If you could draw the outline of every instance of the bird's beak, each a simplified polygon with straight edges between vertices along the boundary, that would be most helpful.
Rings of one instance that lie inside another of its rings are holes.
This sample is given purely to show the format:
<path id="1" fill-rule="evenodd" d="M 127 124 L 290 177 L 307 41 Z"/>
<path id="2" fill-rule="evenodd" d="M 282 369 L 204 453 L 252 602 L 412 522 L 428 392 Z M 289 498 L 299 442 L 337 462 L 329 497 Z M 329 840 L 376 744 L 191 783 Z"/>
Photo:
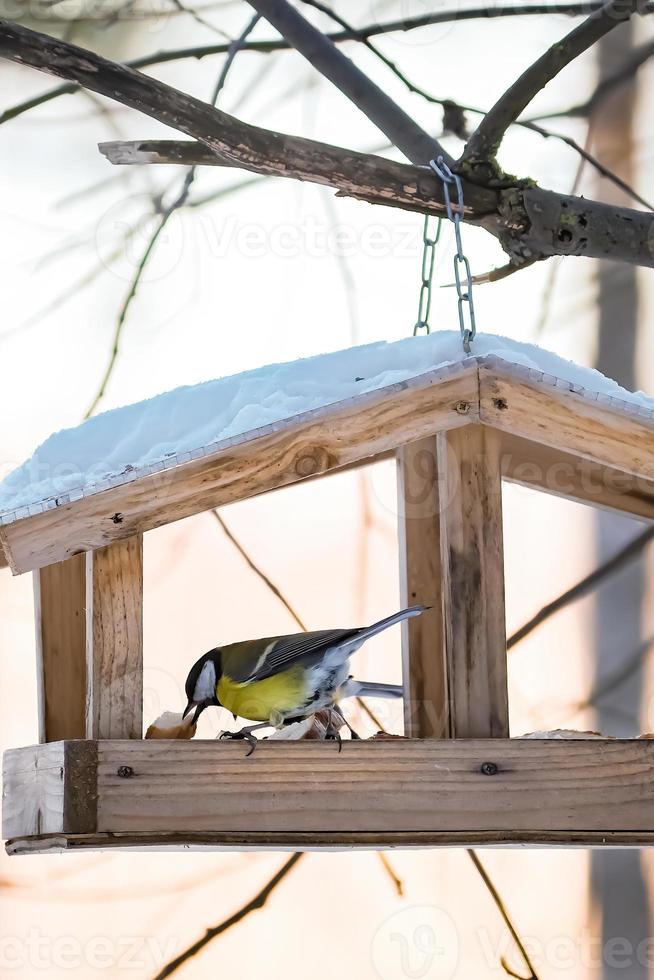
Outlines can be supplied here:
<path id="1" fill-rule="evenodd" d="M 207 699 L 201 702 L 189 701 L 183 713 L 183 718 L 185 718 L 192 709 L 196 709 L 192 722 L 193 725 L 196 725 L 200 716 L 205 709 L 212 704 L 212 699 Z"/>

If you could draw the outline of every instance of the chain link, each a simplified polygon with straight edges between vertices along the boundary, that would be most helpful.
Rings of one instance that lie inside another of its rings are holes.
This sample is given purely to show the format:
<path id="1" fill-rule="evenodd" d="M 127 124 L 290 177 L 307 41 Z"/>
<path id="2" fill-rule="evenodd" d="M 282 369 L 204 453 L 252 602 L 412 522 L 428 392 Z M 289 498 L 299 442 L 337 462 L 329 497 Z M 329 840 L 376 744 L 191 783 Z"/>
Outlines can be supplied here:
<path id="1" fill-rule="evenodd" d="M 416 336 L 420 331 L 424 330 L 426 334 L 430 334 L 430 326 L 429 322 L 432 294 L 432 281 L 436 250 L 436 246 L 440 238 L 442 221 L 429 215 L 425 215 L 423 230 L 423 251 L 421 275 L 421 285 L 419 298 L 418 317 L 412 334 Z M 432 220 L 436 221 L 435 231 L 431 231 Z"/>
<path id="2" fill-rule="evenodd" d="M 461 178 L 450 169 L 443 157 L 439 156 L 436 160 L 430 161 L 430 166 L 443 183 L 443 189 L 448 218 L 454 223 L 456 250 L 454 258 L 454 269 L 458 300 L 459 323 L 465 353 L 470 353 L 470 345 L 476 334 L 476 323 L 472 289 L 473 287 L 471 271 L 469 262 L 463 251 L 461 232 L 461 223 L 464 212 L 464 198 Z M 452 205 L 450 189 L 453 184 L 456 191 L 456 211 Z"/>

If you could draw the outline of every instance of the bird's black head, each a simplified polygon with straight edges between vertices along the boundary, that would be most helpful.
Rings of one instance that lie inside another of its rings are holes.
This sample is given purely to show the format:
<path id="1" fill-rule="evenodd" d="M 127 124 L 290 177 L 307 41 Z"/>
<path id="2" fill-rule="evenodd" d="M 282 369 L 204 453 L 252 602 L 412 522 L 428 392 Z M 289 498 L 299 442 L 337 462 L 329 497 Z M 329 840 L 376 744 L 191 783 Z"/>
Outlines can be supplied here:
<path id="1" fill-rule="evenodd" d="M 196 709 L 192 723 L 196 724 L 200 715 L 208 706 L 220 704 L 216 692 L 216 687 L 221 675 L 221 658 L 219 649 L 213 649 L 201 657 L 193 666 L 189 672 L 185 686 L 187 704 L 184 714 L 184 718 L 194 706 Z"/>

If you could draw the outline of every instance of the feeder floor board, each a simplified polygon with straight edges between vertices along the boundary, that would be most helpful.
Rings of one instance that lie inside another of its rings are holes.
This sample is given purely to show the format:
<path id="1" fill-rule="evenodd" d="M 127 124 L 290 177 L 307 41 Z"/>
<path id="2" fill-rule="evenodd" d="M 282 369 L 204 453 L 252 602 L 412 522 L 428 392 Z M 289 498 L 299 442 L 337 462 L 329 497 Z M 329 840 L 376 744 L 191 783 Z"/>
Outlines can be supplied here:
<path id="1" fill-rule="evenodd" d="M 3 832 L 9 853 L 71 848 L 137 847 L 316 848 L 507 845 L 644 846 L 654 843 L 654 742 L 646 740 L 527 740 L 498 738 L 467 740 L 406 739 L 345 742 L 340 754 L 335 743 L 263 741 L 248 759 L 243 743 L 210 741 L 66 741 L 6 751 L 4 759 Z"/>

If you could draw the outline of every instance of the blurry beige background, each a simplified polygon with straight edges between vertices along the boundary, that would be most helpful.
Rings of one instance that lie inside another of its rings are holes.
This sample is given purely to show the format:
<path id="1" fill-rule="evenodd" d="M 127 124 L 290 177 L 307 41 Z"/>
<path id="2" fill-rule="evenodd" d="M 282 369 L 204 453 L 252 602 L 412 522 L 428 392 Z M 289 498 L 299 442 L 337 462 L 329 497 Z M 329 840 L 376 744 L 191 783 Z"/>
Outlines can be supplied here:
<path id="1" fill-rule="evenodd" d="M 128 316 L 118 362 L 100 410 L 263 364 L 411 334 L 417 308 L 422 228 L 421 217 L 340 199 L 317 187 L 205 169 L 193 189 L 197 198 L 247 181 L 247 186 L 200 208 L 180 210 L 167 228 Z M 0 322 L 0 470 L 7 473 L 53 430 L 77 424 L 94 395 L 109 357 L 116 316 L 153 223 L 143 218 L 155 193 L 182 179 L 172 168 L 115 170 L 96 152 L 100 139 L 160 136 L 166 132 L 151 120 L 105 102 L 76 95 L 51 103 L 0 127 L 2 315 Z M 503 977 L 500 955 L 523 971 L 502 921 L 464 852 L 449 850 L 390 854 L 406 890 L 400 898 L 374 853 L 308 854 L 265 907 L 219 939 L 180 971 L 179 977 L 280 978 L 294 975 L 352 980 Z M 285 858 L 281 854 L 150 853 L 0 858 L 0 976 L 22 978 L 151 977 L 172 956 L 251 897 Z M 397 607 L 398 589 L 394 469 L 386 463 L 365 473 L 328 478 L 223 509 L 224 519 L 312 628 L 369 622 Z M 146 723 L 164 709 L 180 710 L 186 669 L 202 652 L 220 642 L 295 629 L 292 621 L 207 514 L 146 535 Z M 638 958 L 650 957 L 647 899 L 654 879 L 651 854 L 640 858 L 640 885 L 618 871 L 612 895 L 628 910 L 635 891 L 638 910 L 606 933 L 588 851 L 499 850 L 483 854 L 543 978 L 649 977 Z M 517 74 L 574 23 L 561 15 L 451 24 L 382 38 L 378 44 L 419 84 L 438 95 L 487 108 Z M 596 517 L 582 507 L 508 486 L 505 495 L 508 631 L 513 629 L 597 564 Z M 574 709 L 593 687 L 597 606 L 593 597 L 568 608 L 527 639 L 509 658 L 512 735 L 540 728 L 598 726 L 595 711 Z M 250 122 L 364 150 L 384 144 L 372 125 L 292 52 L 268 56 L 241 54 L 218 104 Z M 543 264 L 475 293 L 479 329 L 541 344 L 583 364 L 596 363 L 598 326 L 594 263 L 571 259 L 561 264 L 545 327 L 538 333 L 550 268 Z M 0 571 L 0 738 L 3 748 L 37 741 L 31 576 L 15 578 Z M 220 40 L 161 0 L 148 18 L 121 19 L 99 30 L 84 22 L 69 29 L 72 39 L 120 60 L 163 49 Z M 506 168 L 568 192 L 579 161 L 564 145 L 513 128 L 502 155 Z M 644 196 L 654 197 L 653 62 L 639 73 L 634 181 Z M 590 53 L 540 95 L 533 111 L 560 108 L 590 95 L 597 78 L 596 56 Z M 637 384 L 653 394 L 652 272 L 639 272 L 640 310 L 637 340 Z M 412 96 L 370 56 L 350 43 L 345 49 L 428 128 L 439 134 L 441 111 Z M 422 0 L 350 0 L 335 7 L 358 25 L 438 9 Z M 222 62 L 216 57 L 153 68 L 156 76 L 207 99 Z M 358 657 L 361 676 L 392 681 L 400 679 L 399 630 L 372 641 Z M 1 110 L 54 84 L 46 76 L 1 64 Z M 475 273 L 504 263 L 498 244 L 483 232 L 465 228 L 465 245 Z M 206 8 L 205 19 L 235 37 L 251 15 L 247 5 L 222 1 Z M 435 290 L 433 328 L 457 328 L 454 291 Z M 445 226 L 435 274 L 440 284 L 451 281 L 452 234 Z M 654 702 L 646 669 L 641 712 L 632 730 L 654 730 Z M 653 626 L 646 580 L 639 634 L 646 637 Z M 229 719 L 207 711 L 201 733 L 208 738 Z M 555 127 L 584 141 L 585 125 L 562 120 Z M 29 19 L 26 7 L 21 20 L 48 31 L 62 30 L 52 20 Z M 579 190 L 596 194 L 596 176 L 586 167 Z M 130 228 L 134 235 L 125 255 L 113 256 L 120 238 Z M 654 24 L 638 22 L 636 42 L 652 38 Z M 626 721 L 605 715 L 603 730 L 615 734 Z M 640 528 L 620 520 L 616 542 Z M 79 12 L 65 0 L 58 12 L 73 17 Z M 255 36 L 273 35 L 264 23 Z"/>

